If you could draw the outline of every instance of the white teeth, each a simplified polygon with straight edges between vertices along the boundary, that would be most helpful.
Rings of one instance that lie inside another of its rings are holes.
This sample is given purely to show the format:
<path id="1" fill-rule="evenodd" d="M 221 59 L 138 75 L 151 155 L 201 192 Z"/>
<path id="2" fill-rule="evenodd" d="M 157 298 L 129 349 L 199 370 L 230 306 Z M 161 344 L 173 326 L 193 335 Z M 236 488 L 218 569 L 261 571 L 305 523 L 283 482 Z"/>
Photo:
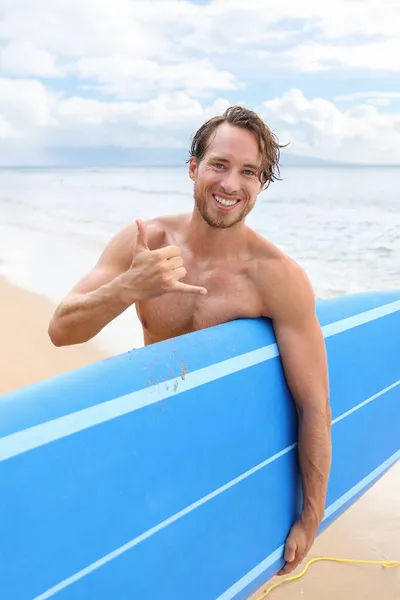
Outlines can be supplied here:
<path id="1" fill-rule="evenodd" d="M 237 203 L 237 200 L 230 200 L 232 201 L 227 200 L 215 195 L 214 197 L 218 203 L 219 203 L 224 206 L 232 206 Z"/>

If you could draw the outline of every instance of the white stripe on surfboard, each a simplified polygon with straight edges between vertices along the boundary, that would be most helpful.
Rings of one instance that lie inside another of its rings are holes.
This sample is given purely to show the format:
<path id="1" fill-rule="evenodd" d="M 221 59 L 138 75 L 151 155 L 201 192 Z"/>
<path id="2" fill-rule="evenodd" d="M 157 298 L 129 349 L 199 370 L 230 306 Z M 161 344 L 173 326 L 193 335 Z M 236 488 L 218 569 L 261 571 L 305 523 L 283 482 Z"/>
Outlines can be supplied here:
<path id="1" fill-rule="evenodd" d="M 332 420 L 332 426 L 358 410 L 364 406 L 368 404 L 380 396 L 394 388 L 400 385 L 400 379 L 394 383 L 372 396 L 367 399 L 341 415 Z"/>
<path id="2" fill-rule="evenodd" d="M 43 423 L 11 434 L 0 439 L 0 461 L 6 460 L 17 455 L 121 416 L 210 382 L 266 361 L 279 355 L 277 343 L 269 345 L 197 370 L 187 374 L 184 378 L 174 378 L 149 387 Z M 324 337 L 327 338 L 367 323 L 400 310 L 400 300 L 395 302 L 361 313 L 322 327 Z"/>
<path id="3" fill-rule="evenodd" d="M 291 451 L 298 445 L 295 443 L 269 458 L 207 495 L 165 520 L 108 554 L 101 558 L 75 574 L 67 578 L 34 599 L 35 600 L 45 600 L 99 568 L 106 564 L 176 521 L 239 483 Z M 400 384 L 400 380 L 394 384 L 389 386 L 366 401 L 362 402 L 351 412 L 343 413 L 343 418 L 354 412 L 391 389 Z M 279 553 L 282 548 L 278 548 L 274 553 L 269 556 L 267 560 L 276 555 L 276 557 L 273 562 L 280 557 Z M 340 499 L 326 510 L 329 511 L 333 506 L 335 511 L 341 507 L 337 504 Z M 342 420 L 340 416 L 335 422 Z"/>
<path id="4" fill-rule="evenodd" d="M 400 459 L 400 450 L 399 450 L 362 480 L 328 507 L 325 512 L 323 521 L 324 521 L 340 510 L 343 506 L 360 492 L 367 487 L 383 473 Z M 283 556 L 284 548 L 284 544 L 277 549 L 222 594 L 215 600 L 232 600 L 249 585 L 266 571 Z"/>
<path id="5" fill-rule="evenodd" d="M 237 484 L 294 449 L 297 444 L 293 444 L 246 472 L 202 498 L 143 533 L 80 571 L 72 576 L 64 580 L 33 600 L 44 600 L 79 580 L 132 548 L 160 531 L 169 525 L 175 522 L 199 507 Z"/>

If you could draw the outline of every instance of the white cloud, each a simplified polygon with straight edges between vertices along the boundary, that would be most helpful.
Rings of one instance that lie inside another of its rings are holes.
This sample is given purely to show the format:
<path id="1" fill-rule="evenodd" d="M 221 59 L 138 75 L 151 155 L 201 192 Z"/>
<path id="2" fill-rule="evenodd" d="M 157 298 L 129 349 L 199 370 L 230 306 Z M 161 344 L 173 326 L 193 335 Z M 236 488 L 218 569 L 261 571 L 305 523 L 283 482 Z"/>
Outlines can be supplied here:
<path id="1" fill-rule="evenodd" d="M 30 146 L 34 144 L 39 148 L 59 146 L 94 146 L 111 145 L 131 148 L 144 146 L 151 147 L 186 147 L 190 133 L 205 120 L 218 112 L 222 112 L 229 104 L 228 100 L 218 99 L 203 107 L 199 101 L 182 92 L 161 93 L 156 97 L 146 101 L 103 101 L 75 96 L 65 97 L 53 93 L 38 81 L 31 79 L 0 79 L 0 140 L 7 143 L 18 140 Z"/>
<path id="2" fill-rule="evenodd" d="M 312 0 L 281 0 L 277 3 L 270 0 L 217 0 L 205 5 L 195 5 L 188 1 L 168 0 L 85 0 L 36 0 L 0 0 L 4 15 L 0 25 L 0 38 L 8 44 L 2 53 L 3 73 L 46 76 L 74 75 L 104 85 L 103 90 L 123 98 L 144 96 L 152 91 L 159 81 L 162 89 L 170 89 L 174 86 L 188 94 L 237 89 L 238 83 L 229 68 L 219 69 L 211 62 L 210 57 L 218 57 L 233 69 L 236 65 L 232 56 L 253 56 L 255 64 L 250 60 L 246 63 L 249 71 L 259 67 L 265 52 L 271 52 L 266 67 L 276 66 L 308 70 L 345 66 L 351 68 L 395 70 L 400 68 L 400 12 L 396 7 L 397 0 L 337 0 L 336 4 Z M 290 45 L 282 50 L 281 42 Z"/>
<path id="3" fill-rule="evenodd" d="M 234 48 L 236 52 L 245 50 L 257 58 L 267 45 L 275 60 L 266 64 L 305 70 L 318 70 L 342 67 L 355 69 L 400 70 L 400 13 L 397 0 L 338 0 L 334 3 L 317 0 L 304 0 L 300 3 L 293 0 L 282 0 L 275 2 L 264 0 L 229 0 L 215 0 L 197 15 L 197 24 L 184 38 L 185 45 L 199 50 L 204 49 L 209 53 L 229 53 Z M 285 51 L 280 47 L 279 42 L 286 42 L 291 47 Z"/>
<path id="4" fill-rule="evenodd" d="M 391 71 L 398 72 L 400 68 L 400 36 L 383 40 L 355 45 L 353 43 L 332 45 L 324 43 L 308 42 L 297 46 L 286 52 L 285 56 L 291 59 L 294 68 L 301 70 L 308 71 L 344 68 L 357 70 L 364 69 L 379 71 Z"/>
<path id="5" fill-rule="evenodd" d="M 239 87 L 234 75 L 225 69 L 217 69 L 207 58 L 187 57 L 181 48 L 179 41 L 186 29 L 196 27 L 196 13 L 203 8 L 187 2 L 114 0 L 111 4 L 105 0 L 71 0 L 67 3 L 56 0 L 42 0 L 33 4 L 27 0 L 16 0 L 6 3 L 5 17 L 0 24 L 0 37 L 9 43 L 3 51 L 2 64 L 3 72 L 11 74 L 47 76 L 72 75 L 93 84 L 103 84 L 99 89 L 120 98 L 136 98 L 145 97 L 157 90 L 178 90 L 197 95 L 222 90 L 232 90 Z"/>
<path id="6" fill-rule="evenodd" d="M 35 145 L 40 149 L 57 146 L 95 146 L 112 145 L 128 148 L 151 147 L 188 147 L 190 136 L 205 120 L 216 114 L 221 114 L 229 105 L 229 100 L 221 98 L 205 104 L 182 92 L 161 93 L 156 97 L 146 101 L 102 101 L 79 97 L 64 97 L 52 93 L 41 84 L 33 80 L 2 79 L 0 83 L 0 138 L 3 142 L 19 140 L 30 146 Z M 254 107 L 276 133 L 281 143 L 290 143 L 289 151 L 297 154 L 312 155 L 328 159 L 373 163 L 400 162 L 400 113 L 379 112 L 378 107 L 362 103 L 342 110 L 332 102 L 318 97 L 309 99 L 298 89 L 292 89 L 281 96 L 265 100 L 259 107 Z"/>
<path id="7" fill-rule="evenodd" d="M 400 92 L 374 91 L 370 91 L 368 92 L 355 92 L 355 93 L 339 95 L 335 96 L 333 100 L 336 102 L 353 102 L 357 100 L 384 100 L 389 102 L 393 100 L 400 99 Z"/>
<path id="8" fill-rule="evenodd" d="M 0 141 L 4 144 L 21 144 L 39 150 L 53 146 L 96 146 L 111 144 L 127 147 L 154 146 L 173 147 L 186 146 L 193 130 L 207 118 L 224 110 L 240 89 L 244 103 L 251 104 L 251 82 L 257 77 L 257 96 L 267 98 L 259 110 L 273 126 L 282 142 L 291 142 L 290 151 L 321 157 L 362 161 L 400 162 L 399 115 L 392 109 L 400 95 L 397 91 L 360 93 L 351 89 L 331 101 L 294 89 L 271 99 L 265 91 L 269 83 L 282 86 L 281 73 L 313 71 L 345 69 L 357 73 L 383 71 L 386 77 L 396 77 L 400 71 L 400 13 L 397 0 L 337 0 L 336 4 L 314 0 L 245 0 L 215 0 L 203 6 L 185 0 L 70 0 L 0 0 L 0 60 L 2 72 L 0 77 Z M 42 81 L 47 78 L 58 78 L 57 86 L 46 87 Z"/>
<path id="9" fill-rule="evenodd" d="M 12 127 L 8 120 L 4 117 L 0 115 L 0 141 L 3 140 L 8 140 L 12 138 L 13 136 L 13 132 Z"/>
<path id="10" fill-rule="evenodd" d="M 0 51 L 0 61 L 3 71 L 13 75 L 31 76 L 35 76 L 43 78 L 52 77 L 59 77 L 63 75 L 62 71 L 57 66 L 55 60 L 55 56 L 46 50 L 41 49 L 23 41 L 14 41 L 5 45 Z"/>
<path id="11" fill-rule="evenodd" d="M 45 129 L 54 125 L 54 122 L 52 114 L 56 105 L 57 100 L 55 96 L 48 91 L 43 84 L 38 81 L 31 79 L 0 79 L 0 115 L 4 121 L 8 123 L 8 134 L 7 139 L 23 139 L 32 141 L 32 136 L 41 129 Z"/>
<path id="12" fill-rule="evenodd" d="M 144 98 L 161 90 L 169 91 L 180 90 L 198 97 L 221 90 L 234 90 L 242 87 L 235 81 L 235 76 L 227 71 L 218 70 L 207 60 L 197 60 L 185 61 L 175 64 L 160 64 L 153 60 L 143 59 L 135 59 L 131 60 L 127 57 L 114 55 L 106 58 L 100 62 L 93 58 L 79 60 L 76 69 L 79 75 L 84 79 L 99 82 L 102 86 L 103 91 L 122 99 Z"/>
<path id="13" fill-rule="evenodd" d="M 282 143 L 290 142 L 290 151 L 300 154 L 317 156 L 326 159 L 364 163 L 400 163 L 400 113 L 379 113 L 376 107 L 364 104 L 358 105 L 342 111 L 330 101 L 320 98 L 307 99 L 299 89 L 293 89 L 280 97 L 265 101 L 260 108 L 260 114 L 277 132 Z"/>

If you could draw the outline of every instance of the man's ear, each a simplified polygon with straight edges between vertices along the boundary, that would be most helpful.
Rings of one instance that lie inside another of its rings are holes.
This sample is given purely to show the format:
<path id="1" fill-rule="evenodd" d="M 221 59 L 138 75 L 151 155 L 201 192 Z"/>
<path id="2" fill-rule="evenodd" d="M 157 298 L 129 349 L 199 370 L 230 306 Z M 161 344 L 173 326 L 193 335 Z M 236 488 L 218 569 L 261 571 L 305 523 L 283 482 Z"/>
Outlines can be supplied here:
<path id="1" fill-rule="evenodd" d="M 192 156 L 189 161 L 189 176 L 193 181 L 196 179 L 198 167 L 198 162 L 196 158 Z"/>

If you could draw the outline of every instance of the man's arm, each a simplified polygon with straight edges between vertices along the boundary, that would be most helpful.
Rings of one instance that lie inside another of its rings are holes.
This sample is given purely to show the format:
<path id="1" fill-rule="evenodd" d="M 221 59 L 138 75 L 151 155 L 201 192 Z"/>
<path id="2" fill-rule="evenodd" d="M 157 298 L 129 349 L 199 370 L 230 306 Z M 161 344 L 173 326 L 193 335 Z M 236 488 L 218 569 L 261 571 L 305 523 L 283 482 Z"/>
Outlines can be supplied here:
<path id="1" fill-rule="evenodd" d="M 116 278 L 124 273 L 130 267 L 136 242 L 137 230 L 135 225 L 129 225 L 114 236 L 106 246 L 94 267 L 81 279 L 58 305 L 49 323 L 48 332 L 50 338 L 54 345 L 58 346 L 71 345 L 86 342 L 99 332 L 103 327 L 129 307 L 132 302 L 128 295 L 120 292 L 115 284 Z"/>
<path id="2" fill-rule="evenodd" d="M 286 542 L 285 555 L 286 566 L 279 574 L 287 574 L 297 567 L 306 555 L 312 544 L 324 514 L 326 495 L 331 463 L 331 414 L 329 402 L 329 388 L 326 352 L 323 335 L 315 311 L 315 296 L 311 285 L 303 270 L 296 263 L 282 259 L 282 268 L 277 270 L 276 277 L 269 278 L 268 290 L 264 289 L 269 315 L 272 319 L 286 380 L 298 413 L 298 450 L 303 492 L 303 505 L 300 519 L 293 527 Z"/>
<path id="3" fill-rule="evenodd" d="M 153 239 L 158 227 L 150 222 L 149 233 L 145 223 L 138 219 L 135 224 L 129 225 L 116 235 L 107 245 L 93 269 L 80 280 L 61 302 L 56 309 L 49 324 L 48 331 L 50 339 L 56 346 L 78 344 L 89 340 L 96 335 L 109 323 L 132 305 L 139 301 L 156 297 L 168 293 L 206 294 L 207 290 L 201 286 L 190 285 L 180 280 L 186 276 L 180 249 L 175 246 L 157 247 L 152 251 L 148 244 L 148 232 Z"/>

